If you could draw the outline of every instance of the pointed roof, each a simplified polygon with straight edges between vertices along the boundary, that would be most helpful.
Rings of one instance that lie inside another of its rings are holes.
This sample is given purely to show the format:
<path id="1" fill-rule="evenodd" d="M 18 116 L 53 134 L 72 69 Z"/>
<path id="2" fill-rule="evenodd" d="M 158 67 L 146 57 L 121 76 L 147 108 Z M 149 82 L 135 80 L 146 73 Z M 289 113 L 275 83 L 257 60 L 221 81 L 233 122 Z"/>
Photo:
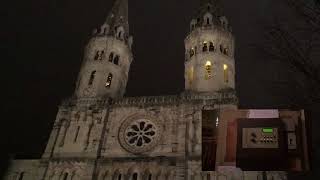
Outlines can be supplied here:
<path id="1" fill-rule="evenodd" d="M 123 26 L 124 30 L 125 30 L 126 34 L 129 34 L 128 14 L 128 0 L 115 0 L 113 7 L 106 20 L 106 25 L 107 23 L 110 27 L 111 33 L 112 33 L 114 29 L 118 26 Z"/>
<path id="2" fill-rule="evenodd" d="M 222 10 L 222 4 L 220 0 L 200 0 L 200 6 L 195 15 L 194 14 L 194 19 L 198 20 L 197 21 L 197 25 L 200 26 L 202 26 L 204 20 L 203 18 L 205 14 L 209 12 L 211 15 L 212 13 L 212 18 L 213 24 L 217 24 L 219 25 L 221 21 L 220 22 L 220 17 L 224 16 L 223 15 Z"/>
<path id="3" fill-rule="evenodd" d="M 215 16 L 222 16 L 222 9 L 221 5 L 222 5 L 220 0 L 200 0 L 200 7 L 198 13 L 198 15 L 202 15 L 206 13 L 206 12 L 210 12 L 211 13 Z"/>

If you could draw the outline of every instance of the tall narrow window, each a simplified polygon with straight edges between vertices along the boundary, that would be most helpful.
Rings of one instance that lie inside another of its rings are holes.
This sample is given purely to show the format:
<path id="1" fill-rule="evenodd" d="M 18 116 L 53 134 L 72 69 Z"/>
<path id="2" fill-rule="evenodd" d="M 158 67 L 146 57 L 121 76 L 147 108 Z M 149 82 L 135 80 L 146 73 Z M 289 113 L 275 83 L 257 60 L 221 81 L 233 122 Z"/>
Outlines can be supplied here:
<path id="1" fill-rule="evenodd" d="M 208 42 L 204 41 L 203 46 L 203 52 L 207 51 L 208 49 L 207 43 Z"/>
<path id="2" fill-rule="evenodd" d="M 119 63 L 119 56 L 117 55 L 114 59 L 114 64 L 118 65 Z"/>
<path id="3" fill-rule="evenodd" d="M 223 53 L 223 54 L 228 55 L 228 48 L 224 48 Z"/>
<path id="4" fill-rule="evenodd" d="M 227 83 L 229 82 L 229 78 L 228 69 L 228 65 L 226 64 L 223 65 L 224 75 L 224 82 Z"/>
<path id="5" fill-rule="evenodd" d="M 152 180 L 152 174 L 149 174 L 148 179 L 148 180 Z"/>
<path id="6" fill-rule="evenodd" d="M 19 175 L 19 176 L 18 180 L 23 180 L 24 172 L 21 172 Z"/>
<path id="7" fill-rule="evenodd" d="M 193 80 L 194 69 L 192 66 L 188 71 L 187 73 L 190 86 L 192 84 Z"/>
<path id="8" fill-rule="evenodd" d="M 209 50 L 210 51 L 214 51 L 215 48 L 213 43 L 211 42 L 210 41 Z"/>
<path id="9" fill-rule="evenodd" d="M 223 45 L 220 45 L 220 52 L 223 53 Z"/>
<path id="10" fill-rule="evenodd" d="M 121 180 L 122 179 L 122 175 L 120 173 L 118 176 L 118 180 Z"/>
<path id="11" fill-rule="evenodd" d="M 195 53 L 194 48 L 191 48 L 190 51 L 190 57 L 192 57 Z"/>
<path id="12" fill-rule="evenodd" d="M 191 26 L 191 30 L 194 30 L 195 28 L 195 24 L 192 24 Z"/>
<path id="13" fill-rule="evenodd" d="M 109 56 L 109 62 L 113 62 L 113 59 L 114 55 L 112 51 Z"/>
<path id="14" fill-rule="evenodd" d="M 63 180 L 67 180 L 68 178 L 68 173 L 65 173 L 63 179 Z"/>
<path id="15" fill-rule="evenodd" d="M 122 31 L 119 31 L 118 36 L 118 38 L 122 39 Z"/>
<path id="16" fill-rule="evenodd" d="M 99 55 L 98 60 L 102 60 L 104 55 L 104 51 L 100 51 Z"/>
<path id="17" fill-rule="evenodd" d="M 88 84 L 88 85 L 92 85 L 95 77 L 96 71 L 92 71 L 91 76 L 90 74 L 90 78 Z"/>
<path id="18" fill-rule="evenodd" d="M 79 134 L 80 126 L 78 126 L 76 132 L 74 139 L 74 144 L 76 142 Z"/>
<path id="19" fill-rule="evenodd" d="M 211 24 L 210 23 L 210 19 L 208 18 L 206 18 L 207 22 L 207 25 Z"/>
<path id="20" fill-rule="evenodd" d="M 111 86 L 113 76 L 110 72 L 107 78 L 106 85 L 104 85 L 108 88 L 112 87 Z"/>
<path id="21" fill-rule="evenodd" d="M 96 51 L 94 58 L 94 60 L 98 60 L 100 56 L 100 51 Z"/>
<path id="22" fill-rule="evenodd" d="M 211 75 L 212 71 L 211 73 L 212 65 L 211 61 L 207 61 L 205 65 L 205 68 L 206 72 L 205 77 L 206 79 L 210 79 L 212 75 L 212 73 Z"/>
<path id="23" fill-rule="evenodd" d="M 137 180 L 138 178 L 138 174 L 136 173 L 134 173 L 132 177 L 132 180 Z"/>

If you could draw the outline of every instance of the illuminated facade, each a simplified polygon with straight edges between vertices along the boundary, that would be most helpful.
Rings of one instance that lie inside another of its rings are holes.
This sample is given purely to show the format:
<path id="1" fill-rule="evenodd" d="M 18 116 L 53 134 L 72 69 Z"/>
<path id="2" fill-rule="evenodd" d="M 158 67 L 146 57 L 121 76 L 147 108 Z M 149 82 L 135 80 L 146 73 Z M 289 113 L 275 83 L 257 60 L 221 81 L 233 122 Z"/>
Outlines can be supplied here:
<path id="1" fill-rule="evenodd" d="M 235 179 L 252 180 L 278 180 L 286 179 L 286 172 L 275 170 L 267 172 L 263 170 L 249 171 L 243 171 L 237 166 L 243 162 L 238 162 L 238 158 L 243 158 L 242 149 L 238 147 L 241 134 L 237 134 L 238 123 L 246 122 L 238 119 L 258 118 L 257 111 L 243 110 L 238 110 L 235 89 L 235 74 L 234 39 L 227 18 L 223 16 L 217 2 L 213 0 L 202 0 L 200 9 L 196 17 L 191 20 L 190 28 L 191 32 L 185 39 L 186 56 L 185 67 L 185 91 L 179 95 L 171 96 L 145 97 L 123 97 L 128 79 L 128 74 L 133 57 L 131 52 L 132 38 L 129 34 L 128 15 L 128 0 L 116 0 L 115 4 L 105 23 L 98 29 L 94 31 L 93 35 L 85 49 L 84 58 L 79 75 L 74 95 L 61 104 L 43 156 L 38 160 L 14 160 L 5 179 L 12 180 L 153 180 L 231 180 Z M 277 111 L 278 118 L 283 118 L 286 122 L 286 131 L 294 132 L 300 128 L 299 134 L 305 134 L 303 113 L 299 111 Z M 291 159 L 298 169 L 307 169 L 305 149 L 301 148 L 302 155 Z M 297 149 L 296 136 L 292 135 L 290 143 L 292 150 Z M 299 142 L 301 146 L 305 147 L 305 136 Z M 275 118 L 268 113 L 264 118 Z M 249 147 L 255 147 L 249 142 L 245 145 Z M 204 169 L 203 164 L 209 165 Z"/>

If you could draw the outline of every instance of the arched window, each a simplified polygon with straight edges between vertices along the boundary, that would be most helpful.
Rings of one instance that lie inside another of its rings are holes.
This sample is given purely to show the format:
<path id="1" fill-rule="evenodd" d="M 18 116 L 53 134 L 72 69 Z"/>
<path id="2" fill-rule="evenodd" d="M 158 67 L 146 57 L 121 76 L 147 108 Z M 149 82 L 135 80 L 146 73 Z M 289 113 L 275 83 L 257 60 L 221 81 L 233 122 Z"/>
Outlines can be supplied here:
<path id="1" fill-rule="evenodd" d="M 122 178 L 122 174 L 119 174 L 118 176 L 118 180 L 121 180 Z"/>
<path id="2" fill-rule="evenodd" d="M 208 12 L 204 15 L 203 19 L 204 17 L 203 22 L 204 20 L 203 24 L 205 25 L 209 25 L 212 24 L 212 19 L 213 17 L 211 13 L 209 12 Z"/>
<path id="3" fill-rule="evenodd" d="M 90 74 L 90 78 L 88 84 L 88 85 L 92 85 L 95 77 L 96 71 L 92 71 L 91 76 Z"/>
<path id="4" fill-rule="evenodd" d="M 102 60 L 105 52 L 103 51 L 98 51 L 100 52 L 98 56 L 98 60 Z"/>
<path id="5" fill-rule="evenodd" d="M 115 33 L 116 38 L 117 38 L 121 40 L 123 40 L 124 36 L 124 28 L 122 26 L 118 26 L 117 28 L 116 26 L 116 32 L 115 30 L 116 34 Z"/>
<path id="6" fill-rule="evenodd" d="M 223 53 L 223 54 L 228 55 L 228 48 L 224 48 Z"/>
<path id="7" fill-rule="evenodd" d="M 194 48 L 191 48 L 190 51 L 190 57 L 192 57 L 195 53 L 195 52 Z"/>
<path id="8" fill-rule="evenodd" d="M 68 178 L 68 173 L 65 173 L 63 179 L 63 180 L 67 180 Z"/>
<path id="9" fill-rule="evenodd" d="M 110 88 L 111 87 L 113 75 L 110 73 L 109 74 L 107 78 L 106 85 L 104 85 L 108 88 Z"/>
<path id="10" fill-rule="evenodd" d="M 208 42 L 204 41 L 203 46 L 203 52 L 207 51 L 208 49 L 207 43 Z"/>
<path id="11" fill-rule="evenodd" d="M 196 27 L 197 21 L 194 19 L 193 18 L 190 24 L 191 30 L 191 31 L 195 29 Z"/>
<path id="12" fill-rule="evenodd" d="M 212 74 L 211 68 L 212 70 L 212 65 L 211 61 L 207 61 L 205 65 L 205 69 L 206 71 L 205 77 L 207 80 L 211 78 Z"/>
<path id="13" fill-rule="evenodd" d="M 152 174 L 149 174 L 148 179 L 148 180 L 152 180 Z"/>
<path id="14" fill-rule="evenodd" d="M 223 45 L 220 45 L 220 52 L 223 53 Z"/>
<path id="15" fill-rule="evenodd" d="M 137 180 L 138 178 L 138 174 L 136 173 L 135 172 L 132 176 L 132 180 Z"/>
<path id="16" fill-rule="evenodd" d="M 19 175 L 19 176 L 18 180 L 23 180 L 24 172 L 21 172 Z"/>
<path id="17" fill-rule="evenodd" d="M 109 62 L 113 62 L 114 53 L 112 51 L 109 56 Z"/>
<path id="18" fill-rule="evenodd" d="M 122 40 L 122 31 L 119 31 L 118 34 L 118 38 L 121 38 Z"/>
<path id="19" fill-rule="evenodd" d="M 94 58 L 94 60 L 98 60 L 101 55 L 100 56 L 100 51 L 96 51 Z"/>
<path id="20" fill-rule="evenodd" d="M 210 43 L 209 48 L 210 49 L 208 50 L 213 52 L 215 49 L 214 45 L 211 41 Z"/>
<path id="21" fill-rule="evenodd" d="M 224 82 L 227 83 L 229 82 L 229 78 L 228 69 L 228 65 L 226 64 L 223 65 L 224 75 Z"/>
<path id="22" fill-rule="evenodd" d="M 118 65 L 119 63 L 119 56 L 117 54 L 116 57 L 115 56 L 113 63 L 114 61 L 114 64 Z"/>
<path id="23" fill-rule="evenodd" d="M 195 28 L 195 24 L 192 24 L 191 26 L 191 30 L 194 30 Z"/>

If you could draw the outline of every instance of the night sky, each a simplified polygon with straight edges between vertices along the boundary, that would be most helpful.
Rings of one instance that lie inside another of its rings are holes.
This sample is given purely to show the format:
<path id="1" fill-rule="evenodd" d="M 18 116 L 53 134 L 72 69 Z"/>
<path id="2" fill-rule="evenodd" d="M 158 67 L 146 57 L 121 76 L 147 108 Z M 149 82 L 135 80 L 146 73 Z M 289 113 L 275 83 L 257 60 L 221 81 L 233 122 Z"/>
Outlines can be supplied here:
<path id="1" fill-rule="evenodd" d="M 3 6 L 6 20 L 1 24 L 1 42 L 5 44 L 0 48 L 5 51 L 2 57 L 2 94 L 2 122 L 0 134 L 2 138 L 1 145 L 6 152 L 4 157 L 13 152 L 17 157 L 30 158 L 39 158 L 43 151 L 47 140 L 61 100 L 72 95 L 82 59 L 84 46 L 90 37 L 92 30 L 102 24 L 111 8 L 114 0 L 53 0 L 49 1 L 37 0 L 25 0 L 20 2 L 13 1 Z M 199 5 L 200 0 L 129 0 L 129 13 L 130 33 L 134 38 L 133 52 L 134 60 L 131 66 L 126 96 L 158 95 L 177 94 L 184 90 L 184 39 L 189 31 L 189 23 Z M 294 18 L 284 3 L 277 0 L 222 0 L 225 14 L 231 23 L 236 41 L 236 67 L 237 91 L 241 107 L 250 108 L 276 107 L 285 105 L 289 94 L 280 96 L 270 91 L 270 86 L 274 78 L 289 78 L 278 62 L 269 59 L 257 51 L 255 47 L 263 44 L 265 26 L 276 17 L 287 23 L 294 22 Z"/>

